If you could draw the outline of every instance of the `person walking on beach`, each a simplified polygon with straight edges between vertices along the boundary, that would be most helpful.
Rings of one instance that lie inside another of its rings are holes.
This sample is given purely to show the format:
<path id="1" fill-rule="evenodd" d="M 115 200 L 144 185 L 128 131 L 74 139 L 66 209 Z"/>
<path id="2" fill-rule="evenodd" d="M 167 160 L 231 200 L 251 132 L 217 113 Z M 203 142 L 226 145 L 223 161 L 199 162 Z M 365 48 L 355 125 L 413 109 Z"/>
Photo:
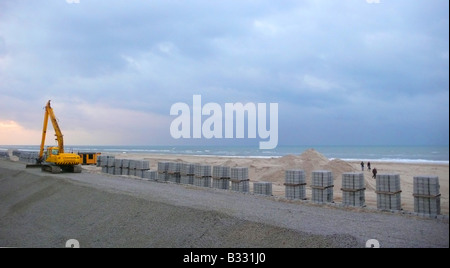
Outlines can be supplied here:
<path id="1" fill-rule="evenodd" d="M 373 174 L 372 178 L 375 179 L 376 179 L 377 171 L 377 170 L 375 167 L 372 172 Z"/>
<path id="2" fill-rule="evenodd" d="M 362 160 L 361 165 L 362 171 L 364 171 L 364 162 Z"/>
<path id="3" fill-rule="evenodd" d="M 371 163 L 369 162 L 367 163 L 368 171 L 372 170 L 371 169 Z"/>

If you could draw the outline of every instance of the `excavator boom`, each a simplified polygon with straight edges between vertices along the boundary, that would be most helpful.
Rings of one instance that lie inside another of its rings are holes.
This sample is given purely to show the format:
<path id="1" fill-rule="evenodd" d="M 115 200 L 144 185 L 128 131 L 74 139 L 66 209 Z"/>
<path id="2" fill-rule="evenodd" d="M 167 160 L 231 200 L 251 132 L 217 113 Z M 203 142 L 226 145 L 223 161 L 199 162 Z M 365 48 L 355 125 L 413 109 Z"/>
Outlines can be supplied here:
<path id="1" fill-rule="evenodd" d="M 63 135 L 58 123 L 52 107 L 51 106 L 51 101 L 49 100 L 45 108 L 45 112 L 43 128 L 41 144 L 39 158 L 43 158 L 45 143 L 48 125 L 48 119 L 50 118 L 52 124 L 55 131 L 56 140 L 58 144 L 58 149 L 60 154 L 64 154 L 64 144 Z"/>

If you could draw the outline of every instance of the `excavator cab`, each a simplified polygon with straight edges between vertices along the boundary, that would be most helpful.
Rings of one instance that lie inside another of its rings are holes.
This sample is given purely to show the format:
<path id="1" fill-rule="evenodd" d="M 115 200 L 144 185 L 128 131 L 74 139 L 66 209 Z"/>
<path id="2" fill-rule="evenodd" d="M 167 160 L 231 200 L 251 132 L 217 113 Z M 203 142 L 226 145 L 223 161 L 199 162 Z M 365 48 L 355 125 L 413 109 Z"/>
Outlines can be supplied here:
<path id="1" fill-rule="evenodd" d="M 47 155 L 50 156 L 55 155 L 59 155 L 59 149 L 56 147 L 49 147 L 48 150 Z"/>

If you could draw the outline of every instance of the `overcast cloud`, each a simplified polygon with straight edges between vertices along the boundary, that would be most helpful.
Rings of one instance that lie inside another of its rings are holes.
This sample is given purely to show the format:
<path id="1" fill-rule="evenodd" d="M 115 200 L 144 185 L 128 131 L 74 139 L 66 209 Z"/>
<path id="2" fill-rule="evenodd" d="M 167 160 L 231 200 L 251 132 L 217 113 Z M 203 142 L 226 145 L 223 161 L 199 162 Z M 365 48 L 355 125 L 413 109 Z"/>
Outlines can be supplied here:
<path id="1" fill-rule="evenodd" d="M 63 0 L 30 1 L 20 0 L 0 0 L 0 144 L 38 143 L 43 114 L 42 108 L 50 98 L 69 144 L 135 144 L 148 145 L 193 144 L 193 141 L 176 141 L 171 138 L 169 126 L 174 118 L 169 115 L 171 104 L 185 102 L 191 105 L 193 94 L 201 94 L 204 102 L 256 102 L 279 103 L 280 144 L 317 145 L 447 145 L 449 140 L 449 2 L 445 0 L 383 0 L 373 5 L 364 0 L 246 1 L 178 0 L 80 0 L 80 4 L 70 4 Z M 214 144 L 222 142 L 201 140 L 195 144 Z"/>

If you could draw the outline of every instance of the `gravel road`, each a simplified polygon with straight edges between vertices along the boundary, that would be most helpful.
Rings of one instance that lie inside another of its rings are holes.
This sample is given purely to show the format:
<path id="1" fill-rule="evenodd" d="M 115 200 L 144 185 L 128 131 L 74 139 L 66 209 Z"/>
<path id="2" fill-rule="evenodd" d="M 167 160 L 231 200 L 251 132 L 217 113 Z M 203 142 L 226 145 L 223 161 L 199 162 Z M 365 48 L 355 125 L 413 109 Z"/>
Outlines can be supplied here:
<path id="1" fill-rule="evenodd" d="M 367 240 L 376 238 L 383 247 L 449 247 L 449 219 L 428 219 L 407 215 L 378 212 L 372 210 L 350 209 L 315 205 L 302 202 L 289 202 L 273 198 L 188 186 L 143 181 L 130 178 L 91 173 L 54 175 L 31 169 L 26 170 L 23 164 L 0 160 L 0 247 L 63 247 L 68 239 L 78 239 L 82 247 L 209 247 L 364 247 Z"/>

